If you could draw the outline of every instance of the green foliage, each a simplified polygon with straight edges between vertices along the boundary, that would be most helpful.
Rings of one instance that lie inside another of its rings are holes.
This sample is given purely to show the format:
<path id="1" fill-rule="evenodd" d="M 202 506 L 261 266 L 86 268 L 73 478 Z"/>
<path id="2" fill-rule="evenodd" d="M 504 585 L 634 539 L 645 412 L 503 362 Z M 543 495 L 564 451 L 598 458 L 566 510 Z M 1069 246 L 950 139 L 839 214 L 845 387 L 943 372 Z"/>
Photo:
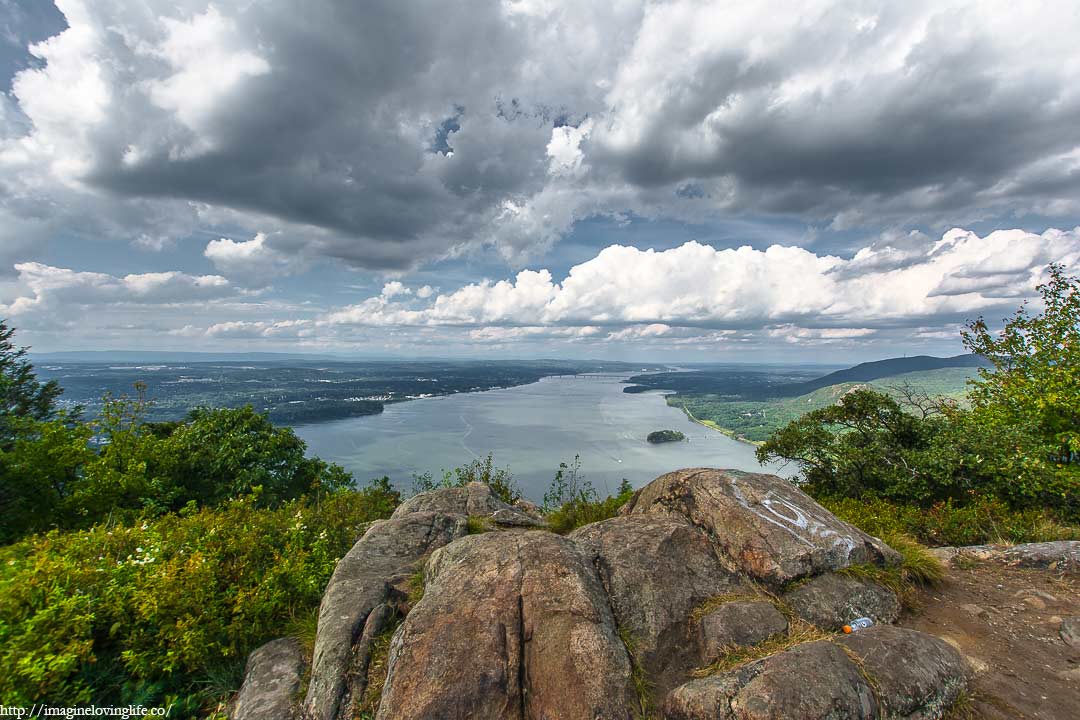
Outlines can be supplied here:
<path id="1" fill-rule="evenodd" d="M 560 534 L 566 534 L 579 527 L 616 516 L 619 509 L 630 499 L 634 492 L 628 481 L 623 479 L 616 495 L 601 499 L 592 484 L 580 474 L 580 457 L 576 455 L 572 463 L 561 463 L 548 490 L 544 495 L 543 504 L 549 529 Z"/>
<path id="2" fill-rule="evenodd" d="M 989 498 L 975 498 L 962 506 L 946 500 L 925 508 L 873 498 L 820 497 L 816 499 L 827 509 L 839 517 L 872 535 L 884 539 L 906 534 L 921 543 L 933 546 L 958 546 L 991 543 L 1016 543 L 1064 540 L 1080 540 L 1080 528 L 1060 524 L 1044 509 L 1013 510 L 1002 501 Z"/>
<path id="3" fill-rule="evenodd" d="M 70 495 L 82 480 L 82 469 L 95 460 L 96 456 L 89 444 L 92 434 L 90 427 L 73 421 L 62 412 L 57 418 L 49 421 L 21 420 L 17 436 L 7 449 L 0 452 L 0 544 L 9 543 L 27 534 L 55 526 L 72 511 Z"/>
<path id="4" fill-rule="evenodd" d="M 262 505 L 273 506 L 304 494 L 330 492 L 348 486 L 351 479 L 341 467 L 303 456 L 306 446 L 289 428 L 275 428 L 266 417 L 248 406 L 234 409 L 196 409 L 163 440 L 154 453 L 173 509 L 193 500 L 201 505 L 215 505 L 227 499 L 257 492 Z"/>
<path id="5" fill-rule="evenodd" d="M 1080 286 L 1080 279 L 1065 277 L 1062 266 L 1051 265 L 1049 282 L 1039 286 L 1043 311 L 1033 316 L 1022 306 L 995 336 L 982 319 L 970 323 L 963 336 L 967 348 L 990 359 L 993 369 L 980 369 L 978 379 L 971 382 L 970 410 L 902 388 L 896 392 L 905 402 L 865 388 L 852 389 L 831 405 L 811 411 L 772 433 L 757 453 L 759 461 L 786 460 L 800 463 L 807 489 L 812 495 L 839 498 L 880 499 L 929 511 L 912 521 L 911 533 L 921 539 L 1012 539 L 1056 532 L 1052 516 L 1069 523 L 1080 522 Z"/>
<path id="6" fill-rule="evenodd" d="M 648 442 L 653 444 L 680 441 L 685 440 L 685 435 L 680 431 L 670 430 L 661 430 L 650 432 L 646 438 Z"/>
<path id="7" fill-rule="evenodd" d="M 200 507 L 217 505 L 235 497 L 254 496 L 260 506 L 272 507 L 305 494 L 320 495 L 351 485 L 351 476 L 339 466 L 304 457 L 305 445 L 289 428 L 278 428 L 250 408 L 195 410 L 184 423 L 144 423 L 148 405 L 140 385 L 134 397 L 106 398 L 99 416 L 87 424 L 62 413 L 50 421 L 19 420 L 20 433 L 7 451 L 0 453 L 0 471 L 4 500 L 0 502 L 0 542 L 10 542 L 28 533 L 56 529 L 85 528 L 100 522 L 125 522 L 179 510 L 192 503 Z"/>
<path id="8" fill-rule="evenodd" d="M 45 526 L 58 510 L 62 489 L 71 481 L 70 464 L 84 449 L 88 436 L 73 429 L 79 411 L 68 414 L 58 411 L 57 400 L 62 391 L 56 382 L 40 383 L 26 355 L 27 348 L 17 348 L 12 341 L 15 330 L 0 319 L 0 543 L 8 542 L 35 528 Z"/>
<path id="9" fill-rule="evenodd" d="M 1040 314 L 1030 314 L 1025 303 L 995 336 L 982 318 L 970 323 L 962 335 L 967 348 L 992 360 L 993 369 L 980 371 L 978 379 L 971 382 L 970 398 L 976 419 L 993 430 L 1007 427 L 1026 441 L 1015 445 L 1015 450 L 1025 461 L 1022 473 L 1014 479 L 1025 496 L 1040 496 L 1044 502 L 1062 503 L 1068 516 L 1080 519 L 1080 279 L 1066 276 L 1062 265 L 1051 264 L 1049 268 L 1050 280 L 1038 287 L 1043 308 Z M 1059 482 L 1052 489 L 1039 486 L 1039 472 L 1046 463 L 1054 465 Z"/>
<path id="10" fill-rule="evenodd" d="M 7 450 L 16 437 L 20 435 L 18 426 L 13 427 L 11 423 L 23 420 L 46 421 L 54 417 L 57 411 L 57 400 L 63 391 L 55 381 L 44 383 L 38 381 L 32 365 L 26 358 L 27 348 L 17 348 L 12 340 L 16 329 L 8 326 L 4 320 L 0 320 L 0 450 Z"/>
<path id="11" fill-rule="evenodd" d="M 508 504 L 517 503 L 521 498 L 520 488 L 507 468 L 498 468 L 494 466 L 493 456 L 490 452 L 485 458 L 478 458 L 467 464 L 451 470 L 444 470 L 441 480 L 436 481 L 430 473 L 426 473 L 413 476 L 413 494 L 429 491 L 441 487 L 460 487 L 472 482 L 479 482 L 489 486 L 496 496 Z"/>
<path id="12" fill-rule="evenodd" d="M 876 390 L 896 399 L 903 407 L 907 407 L 910 394 L 906 389 L 914 389 L 926 398 L 945 398 L 961 405 L 965 403 L 966 383 L 976 372 L 975 368 L 944 368 L 936 370 L 912 372 L 883 378 L 864 383 L 847 382 L 820 388 L 801 396 L 773 398 L 766 400 L 738 400 L 722 395 L 695 393 L 669 395 L 667 400 L 670 405 L 683 409 L 691 419 L 742 440 L 757 444 L 766 440 L 772 432 L 808 412 L 832 405 L 847 392 L 860 387 Z"/>
<path id="13" fill-rule="evenodd" d="M 150 706 L 180 700 L 180 707 L 198 709 L 218 695 L 234 690 L 246 656 L 257 644 L 286 633 L 296 620 L 313 612 L 338 558 L 351 546 L 368 521 L 387 515 L 387 489 L 376 485 L 357 492 L 343 492 L 309 500 L 295 500 L 275 509 L 260 508 L 255 493 L 214 508 L 194 509 L 131 525 L 98 525 L 88 530 L 35 536 L 0 549 L 0 696 L 10 703 L 30 705 L 34 702 L 120 704 L 139 701 Z"/>
<path id="14" fill-rule="evenodd" d="M 759 461 L 780 460 L 798 461 L 803 471 L 806 490 L 816 496 L 880 498 L 925 508 L 946 500 L 960 506 L 981 498 L 998 498 L 1016 509 L 1045 507 L 1061 491 L 1062 481 L 1047 464 L 1023 450 L 1030 443 L 1022 428 L 987 424 L 972 413 L 947 405 L 923 417 L 907 412 L 892 398 L 867 389 L 857 389 L 843 396 L 837 404 L 811 412 L 775 432 L 757 451 Z"/>

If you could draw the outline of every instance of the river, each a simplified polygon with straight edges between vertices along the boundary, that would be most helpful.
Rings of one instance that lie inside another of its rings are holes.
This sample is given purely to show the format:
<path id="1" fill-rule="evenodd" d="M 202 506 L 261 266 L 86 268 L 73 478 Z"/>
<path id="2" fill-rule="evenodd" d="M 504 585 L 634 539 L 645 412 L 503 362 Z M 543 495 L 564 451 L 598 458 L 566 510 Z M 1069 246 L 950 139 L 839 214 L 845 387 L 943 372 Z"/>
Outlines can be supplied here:
<path id="1" fill-rule="evenodd" d="M 412 475 L 430 472 L 438 479 L 442 472 L 493 452 L 496 466 L 508 467 L 527 498 L 540 501 L 559 465 L 580 455 L 581 471 L 602 496 L 615 491 L 623 477 L 638 488 L 659 475 L 677 468 L 703 466 L 762 471 L 754 456 L 754 447 L 690 421 L 681 410 L 668 406 L 660 393 L 623 394 L 624 385 L 617 377 L 547 377 L 535 383 L 504 389 L 423 399 L 387 405 L 381 414 L 295 427 L 296 433 L 307 442 L 310 453 L 345 466 L 360 483 L 386 474 L 402 489 L 410 488 Z M 649 432 L 661 429 L 676 429 L 686 434 L 688 441 L 651 445 L 645 439 Z M 794 468 L 773 466 L 766 471 L 791 476 Z"/>

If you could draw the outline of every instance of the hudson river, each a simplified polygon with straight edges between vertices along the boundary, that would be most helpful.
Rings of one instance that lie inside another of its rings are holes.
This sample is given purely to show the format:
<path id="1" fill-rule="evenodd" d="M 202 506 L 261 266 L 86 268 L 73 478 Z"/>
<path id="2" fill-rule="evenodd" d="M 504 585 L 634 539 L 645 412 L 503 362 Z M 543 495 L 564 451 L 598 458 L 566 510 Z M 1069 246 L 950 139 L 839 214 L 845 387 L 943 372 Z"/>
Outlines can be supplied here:
<path id="1" fill-rule="evenodd" d="M 592 482 L 601 496 L 615 491 L 623 477 L 637 487 L 666 472 L 683 467 L 704 466 L 762 471 L 754 456 L 754 448 L 690 421 L 681 410 L 667 406 L 660 393 L 626 394 L 618 378 L 550 377 L 529 385 L 388 404 L 382 414 L 295 427 L 295 432 L 308 443 L 310 453 L 340 464 L 353 473 L 359 484 L 387 474 L 398 487 L 409 489 L 413 473 L 431 472 L 438 479 L 443 469 L 454 468 L 492 451 L 496 466 L 509 468 L 527 498 L 540 501 L 561 461 L 569 463 L 580 454 L 582 475 Z M 652 445 L 645 441 L 649 431 L 672 428 L 686 434 L 688 441 Z M 787 476 L 794 473 L 793 467 L 766 470 Z"/>

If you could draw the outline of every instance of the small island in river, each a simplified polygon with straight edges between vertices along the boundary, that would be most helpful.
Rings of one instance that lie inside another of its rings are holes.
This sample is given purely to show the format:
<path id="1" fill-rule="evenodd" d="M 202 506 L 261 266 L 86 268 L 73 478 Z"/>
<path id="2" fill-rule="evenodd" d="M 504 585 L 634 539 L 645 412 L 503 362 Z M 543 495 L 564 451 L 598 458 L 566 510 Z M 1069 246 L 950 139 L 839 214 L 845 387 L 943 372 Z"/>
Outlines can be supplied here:
<path id="1" fill-rule="evenodd" d="M 655 444 L 680 441 L 685 440 L 685 435 L 680 431 L 670 430 L 660 430 L 651 432 L 646 438 L 649 443 Z"/>

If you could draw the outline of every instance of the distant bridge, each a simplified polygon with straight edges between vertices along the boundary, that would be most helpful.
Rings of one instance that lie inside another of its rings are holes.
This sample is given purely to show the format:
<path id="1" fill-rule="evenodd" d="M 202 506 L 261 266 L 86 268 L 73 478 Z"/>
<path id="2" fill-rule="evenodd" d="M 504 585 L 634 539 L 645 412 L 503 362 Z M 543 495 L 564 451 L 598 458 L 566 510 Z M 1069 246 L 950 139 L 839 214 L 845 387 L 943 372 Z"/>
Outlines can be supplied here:
<path id="1" fill-rule="evenodd" d="M 630 374 L 626 373 L 618 374 L 592 373 L 582 373 L 580 374 L 564 374 L 548 376 L 555 379 L 582 379 L 589 380 L 616 379 L 621 380 L 628 379 Z"/>

